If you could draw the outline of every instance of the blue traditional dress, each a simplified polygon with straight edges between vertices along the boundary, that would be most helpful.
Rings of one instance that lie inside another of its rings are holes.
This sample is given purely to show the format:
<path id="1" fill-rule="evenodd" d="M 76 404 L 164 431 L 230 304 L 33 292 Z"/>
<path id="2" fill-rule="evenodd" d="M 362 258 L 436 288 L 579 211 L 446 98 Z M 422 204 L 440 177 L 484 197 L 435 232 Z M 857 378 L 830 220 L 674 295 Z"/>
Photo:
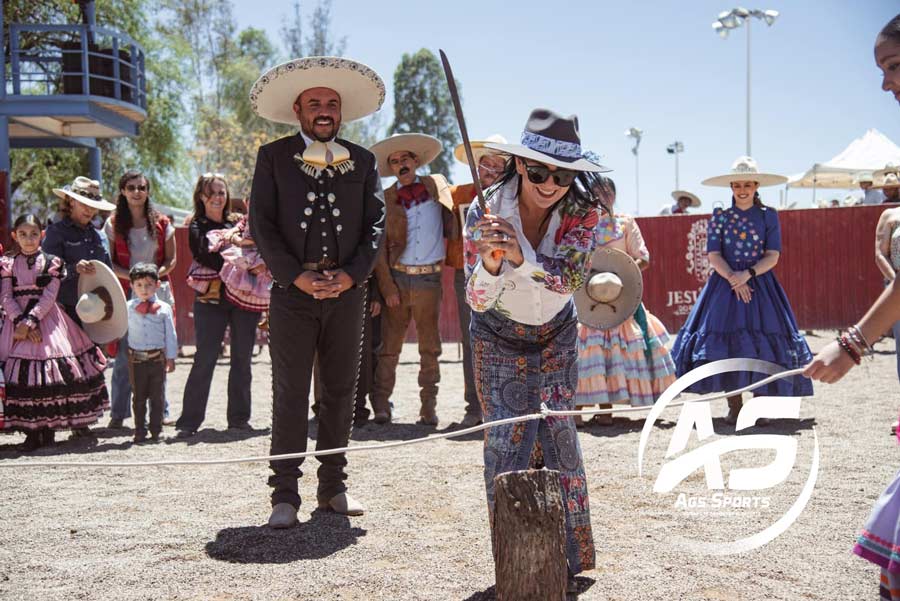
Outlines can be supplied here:
<path id="1" fill-rule="evenodd" d="M 747 304 L 736 296 L 727 280 L 716 273 L 712 273 L 673 345 L 672 354 L 679 378 L 698 366 L 718 360 L 734 358 L 754 358 L 778 364 L 788 370 L 803 367 L 813 359 L 805 338 L 800 334 L 788 299 L 771 269 L 748 280 L 753 295 Z M 743 271 L 753 267 L 768 250 L 781 252 L 781 234 L 777 212 L 772 208 L 754 205 L 744 211 L 734 205 L 726 210 L 717 210 L 710 219 L 707 238 L 707 252 L 719 252 L 734 272 Z M 705 378 L 687 389 L 698 394 L 738 389 L 768 376 L 755 372 L 731 372 Z M 756 394 L 772 396 L 810 396 L 813 391 L 811 380 L 801 376 L 774 381 L 756 390 Z"/>

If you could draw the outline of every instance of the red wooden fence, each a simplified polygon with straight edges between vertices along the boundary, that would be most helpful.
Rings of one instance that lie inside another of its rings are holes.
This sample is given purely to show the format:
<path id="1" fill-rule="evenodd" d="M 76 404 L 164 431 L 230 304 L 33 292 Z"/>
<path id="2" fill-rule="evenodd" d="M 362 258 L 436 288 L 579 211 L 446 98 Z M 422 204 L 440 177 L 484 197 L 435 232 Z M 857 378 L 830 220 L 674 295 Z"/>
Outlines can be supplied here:
<path id="1" fill-rule="evenodd" d="M 843 327 L 857 320 L 882 290 L 882 278 L 874 262 L 874 230 L 883 206 L 858 206 L 826 209 L 779 211 L 784 249 L 775 271 L 789 298 L 801 329 L 823 329 Z M 706 230 L 709 214 L 637 218 L 651 255 L 651 267 L 644 272 L 644 301 L 649 310 L 662 320 L 671 333 L 675 333 L 684 321 L 704 283 L 709 269 L 706 259 Z M 178 337 L 182 344 L 192 345 L 194 340 L 193 323 L 190 312 L 193 302 L 193 291 L 184 283 L 191 260 L 186 228 L 176 228 L 179 262 L 171 277 L 176 301 Z M 443 295 L 440 317 L 440 332 L 443 342 L 458 342 L 460 338 L 452 269 L 442 271 Z M 415 330 L 412 324 L 406 340 L 415 341 Z"/>
<path id="2" fill-rule="evenodd" d="M 856 321 L 882 290 L 882 278 L 874 262 L 874 231 L 879 216 L 884 208 L 879 205 L 822 209 L 778 211 L 782 233 L 782 254 L 774 272 L 787 293 L 801 329 L 821 329 L 842 327 Z M 672 333 L 682 325 L 705 281 L 709 268 L 705 257 L 707 214 L 638 218 L 638 222 L 651 254 L 651 267 L 644 272 L 644 301 L 647 308 L 662 320 Z"/>

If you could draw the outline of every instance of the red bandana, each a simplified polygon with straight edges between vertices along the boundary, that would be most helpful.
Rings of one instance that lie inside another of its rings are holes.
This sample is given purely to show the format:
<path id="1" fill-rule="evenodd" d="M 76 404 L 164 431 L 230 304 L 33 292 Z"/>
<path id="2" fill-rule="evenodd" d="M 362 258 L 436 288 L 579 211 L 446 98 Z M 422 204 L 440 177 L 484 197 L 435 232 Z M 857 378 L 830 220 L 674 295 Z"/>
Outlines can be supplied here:
<path id="1" fill-rule="evenodd" d="M 416 182 L 400 188 L 397 193 L 397 201 L 407 210 L 419 204 L 426 202 L 431 199 L 424 184 L 420 182 Z"/>
<path id="2" fill-rule="evenodd" d="M 146 315 L 149 314 L 156 314 L 160 308 L 160 304 L 156 302 L 152 302 L 148 300 L 138 303 L 135 309 L 140 314 Z"/>

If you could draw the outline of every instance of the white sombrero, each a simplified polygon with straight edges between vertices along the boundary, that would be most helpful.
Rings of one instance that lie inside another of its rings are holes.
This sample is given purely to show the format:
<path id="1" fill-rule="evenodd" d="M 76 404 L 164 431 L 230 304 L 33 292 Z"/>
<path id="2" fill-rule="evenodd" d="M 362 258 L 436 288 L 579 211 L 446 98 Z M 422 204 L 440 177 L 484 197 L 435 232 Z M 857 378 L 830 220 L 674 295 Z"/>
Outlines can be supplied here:
<path id="1" fill-rule="evenodd" d="M 739 181 L 755 181 L 762 187 L 777 185 L 787 182 L 788 178 L 785 176 L 760 172 L 756 162 L 752 157 L 742 156 L 735 160 L 729 173 L 709 178 L 702 181 L 702 185 L 721 187 L 730 187 L 731 183 Z"/>
<path id="2" fill-rule="evenodd" d="M 483 156 L 501 153 L 498 151 L 485 147 L 485 144 L 491 143 L 498 144 L 507 144 L 506 138 L 499 134 L 494 134 L 482 140 L 470 141 L 473 157 L 477 166 Z M 456 160 L 464 164 L 468 165 L 468 161 L 463 144 L 458 144 L 454 150 L 454 155 Z"/>
<path id="3" fill-rule="evenodd" d="M 874 174 L 869 171 L 863 171 L 856 174 L 853 179 L 853 183 L 858 185 L 865 182 L 874 183 Z"/>
<path id="4" fill-rule="evenodd" d="M 436 138 L 427 134 L 415 133 L 406 133 L 402 134 L 395 134 L 372 145 L 369 149 L 376 157 L 380 177 L 389 177 L 393 175 L 388 163 L 388 157 L 395 152 L 405 151 L 414 154 L 419 162 L 419 167 L 423 167 L 436 159 L 440 154 L 442 150 L 441 142 Z"/>
<path id="5" fill-rule="evenodd" d="M 128 330 L 128 320 L 126 300 L 122 287 L 112 270 L 106 264 L 92 259 L 91 264 L 96 268 L 93 274 L 83 273 L 78 276 L 78 291 L 79 299 L 76 306 L 76 311 L 82 322 L 82 327 L 89 337 L 97 344 L 104 344 L 122 338 Z"/>
<path id="6" fill-rule="evenodd" d="M 319 87 L 329 88 L 337 92 L 341 99 L 342 122 L 346 123 L 369 115 L 379 110 L 385 100 L 385 86 L 380 76 L 371 68 L 363 64 L 346 58 L 317 56 L 297 59 L 273 67 L 261 75 L 251 88 L 249 97 L 252 108 L 260 116 L 271 121 L 296 125 L 297 118 L 293 110 L 293 103 L 304 90 Z"/>
<path id="7" fill-rule="evenodd" d="M 676 190 L 671 193 L 672 198 L 677 202 L 681 197 L 688 197 L 691 201 L 691 207 L 697 207 L 701 206 L 701 201 L 699 197 L 692 193 L 687 191 L 681 190 Z"/>
<path id="8" fill-rule="evenodd" d="M 888 174 L 900 174 L 900 165 L 892 163 L 886 163 L 884 168 L 880 169 L 876 171 L 871 175 L 875 176 L 869 181 L 876 181 L 880 178 L 884 178 Z"/>
<path id="9" fill-rule="evenodd" d="M 83 176 L 78 176 L 73 181 L 73 183 L 62 188 L 53 188 L 53 193 L 60 198 L 64 199 L 68 196 L 88 206 L 101 210 L 108 211 L 112 211 L 116 209 L 116 205 L 103 199 L 99 182 Z"/>
<path id="10" fill-rule="evenodd" d="M 877 185 L 874 185 L 870 188 L 875 189 L 893 188 L 900 187 L 900 177 L 895 173 L 889 172 L 884 174 L 881 180 L 881 183 Z"/>
<path id="11" fill-rule="evenodd" d="M 603 330 L 616 327 L 633 315 L 641 302 L 643 287 L 642 274 L 636 262 L 627 254 L 619 250 L 611 248 L 601 248 L 594 251 L 591 261 L 591 267 L 584 286 L 577 290 L 574 295 L 578 321 L 592 328 Z"/>

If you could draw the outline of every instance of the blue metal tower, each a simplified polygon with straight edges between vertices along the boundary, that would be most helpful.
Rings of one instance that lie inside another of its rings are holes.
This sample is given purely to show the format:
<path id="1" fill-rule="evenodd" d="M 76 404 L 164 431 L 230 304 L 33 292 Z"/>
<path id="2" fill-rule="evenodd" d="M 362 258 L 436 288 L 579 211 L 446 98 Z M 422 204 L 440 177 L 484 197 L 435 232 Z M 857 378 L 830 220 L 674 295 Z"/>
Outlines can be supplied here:
<path id="1" fill-rule="evenodd" d="M 5 173 L 4 209 L 7 214 L 0 223 L 8 223 L 10 148 L 59 147 L 88 149 L 91 178 L 101 180 L 101 162 L 97 139 L 138 135 L 138 125 L 146 119 L 145 50 L 126 34 L 96 25 L 94 17 L 94 0 L 79 0 L 83 17 L 83 24 L 50 25 L 9 23 L 8 49 L 0 28 L 0 54 L 4 68 L 4 82 L 0 89 L 0 171 Z M 5 18 L 0 4 L 0 23 Z"/>

